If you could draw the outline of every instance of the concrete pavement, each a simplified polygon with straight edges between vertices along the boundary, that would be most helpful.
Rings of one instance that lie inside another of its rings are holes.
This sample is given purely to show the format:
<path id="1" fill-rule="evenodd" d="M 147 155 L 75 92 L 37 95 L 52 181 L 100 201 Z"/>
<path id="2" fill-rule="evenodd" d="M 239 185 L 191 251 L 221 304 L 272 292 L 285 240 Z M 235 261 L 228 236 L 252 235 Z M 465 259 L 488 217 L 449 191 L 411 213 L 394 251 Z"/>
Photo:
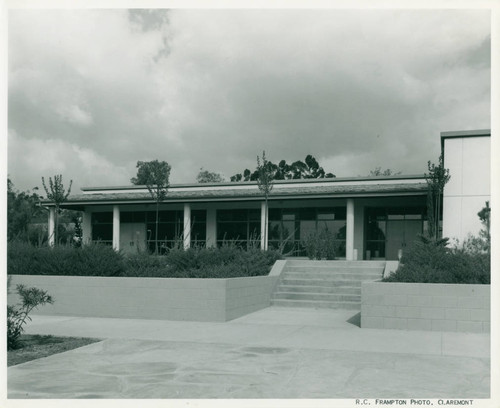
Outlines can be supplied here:
<path id="1" fill-rule="evenodd" d="M 106 340 L 79 349 L 8 368 L 8 398 L 377 398 L 389 396 L 393 398 L 488 398 L 490 394 L 490 336 L 485 334 L 359 329 L 359 315 L 352 311 L 301 309 L 271 307 L 226 323 L 212 323 L 47 316 L 35 316 L 27 328 L 26 333 L 94 337 Z"/>

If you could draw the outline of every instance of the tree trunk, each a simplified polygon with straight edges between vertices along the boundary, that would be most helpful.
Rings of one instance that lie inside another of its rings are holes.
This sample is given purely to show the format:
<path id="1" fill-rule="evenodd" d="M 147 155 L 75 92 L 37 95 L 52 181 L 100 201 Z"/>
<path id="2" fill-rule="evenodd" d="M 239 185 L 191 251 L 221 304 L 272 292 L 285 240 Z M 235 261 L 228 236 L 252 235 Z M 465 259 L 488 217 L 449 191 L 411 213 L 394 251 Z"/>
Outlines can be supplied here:
<path id="1" fill-rule="evenodd" d="M 54 246 L 58 246 L 58 217 L 59 209 L 56 205 L 54 217 L 55 219 L 54 238 Z"/>
<path id="2" fill-rule="evenodd" d="M 265 199 L 265 210 L 264 223 L 265 223 L 264 227 L 264 231 L 263 244 L 262 246 L 263 250 L 267 250 L 267 244 L 268 224 L 268 199 L 266 194 Z"/>
<path id="3" fill-rule="evenodd" d="M 158 235 L 159 217 L 159 202 L 157 199 L 156 206 L 156 216 L 155 241 L 155 254 L 158 255 Z"/>

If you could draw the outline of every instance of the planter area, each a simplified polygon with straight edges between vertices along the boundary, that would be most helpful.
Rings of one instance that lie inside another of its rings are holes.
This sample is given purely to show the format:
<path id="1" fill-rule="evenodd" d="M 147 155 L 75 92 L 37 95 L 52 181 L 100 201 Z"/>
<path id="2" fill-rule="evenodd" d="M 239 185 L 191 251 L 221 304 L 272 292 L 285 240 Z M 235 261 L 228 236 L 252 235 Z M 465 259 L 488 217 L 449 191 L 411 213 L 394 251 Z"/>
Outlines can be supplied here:
<path id="1" fill-rule="evenodd" d="M 364 282 L 362 286 L 361 327 L 365 328 L 467 332 L 490 333 L 490 285 L 454 284 L 419 283 Z"/>
<path id="2" fill-rule="evenodd" d="M 225 322 L 269 306 L 271 295 L 283 268 L 285 261 L 277 261 L 268 276 L 221 279 L 144 278 L 53 276 L 29 275 L 12 275 L 8 303 L 13 305 L 19 301 L 15 288 L 17 284 L 24 284 L 29 287 L 33 286 L 47 291 L 54 299 L 54 305 L 46 305 L 34 310 L 31 314 L 119 318 Z"/>

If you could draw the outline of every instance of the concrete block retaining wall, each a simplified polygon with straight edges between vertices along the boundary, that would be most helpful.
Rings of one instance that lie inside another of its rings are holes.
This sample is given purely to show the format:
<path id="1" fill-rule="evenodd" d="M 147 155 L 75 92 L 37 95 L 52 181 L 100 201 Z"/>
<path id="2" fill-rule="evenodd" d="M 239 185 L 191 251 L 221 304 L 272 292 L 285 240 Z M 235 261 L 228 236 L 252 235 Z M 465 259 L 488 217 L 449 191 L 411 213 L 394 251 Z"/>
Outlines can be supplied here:
<path id="1" fill-rule="evenodd" d="M 363 282 L 362 287 L 361 328 L 443 331 L 472 332 L 486 333 L 490 331 L 490 285 L 448 284 L 371 282 Z"/>
<path id="2" fill-rule="evenodd" d="M 284 265 L 284 261 L 278 261 L 268 276 L 224 279 L 204 279 L 93 277 L 22 275 L 12 275 L 10 287 L 12 293 L 8 294 L 8 304 L 15 304 L 19 302 L 18 296 L 15 292 L 16 285 L 21 284 L 46 290 L 55 300 L 54 305 L 45 305 L 34 310 L 31 314 L 96 317 L 131 318 L 197 321 L 227 321 L 269 306 L 271 295 Z"/>

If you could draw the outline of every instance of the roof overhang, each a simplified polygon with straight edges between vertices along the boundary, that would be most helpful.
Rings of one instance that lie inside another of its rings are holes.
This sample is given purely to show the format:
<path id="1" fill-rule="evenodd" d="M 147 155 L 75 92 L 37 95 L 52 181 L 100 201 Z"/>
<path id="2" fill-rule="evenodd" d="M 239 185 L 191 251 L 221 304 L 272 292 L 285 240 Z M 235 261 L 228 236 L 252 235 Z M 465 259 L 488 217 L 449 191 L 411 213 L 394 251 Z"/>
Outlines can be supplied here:
<path id="1" fill-rule="evenodd" d="M 306 181 L 298 179 L 291 183 L 276 182 L 268 199 L 272 201 L 283 200 L 339 199 L 408 196 L 422 196 L 427 194 L 427 184 L 422 176 L 409 176 L 405 177 L 375 177 L 368 180 L 352 179 L 338 179 Z M 219 185 L 183 185 L 173 186 L 168 190 L 167 197 L 161 204 L 258 201 L 262 201 L 263 196 L 255 182 L 251 183 L 234 183 Z M 61 206 L 62 208 L 82 210 L 86 206 L 109 205 L 130 205 L 137 204 L 142 205 L 151 204 L 155 202 L 147 190 L 145 192 L 143 186 L 134 186 L 130 188 L 125 187 L 88 189 L 82 194 L 71 197 Z M 54 203 L 45 202 L 48 207 Z"/>
<path id="2" fill-rule="evenodd" d="M 491 129 L 481 129 L 479 130 L 454 131 L 449 131 L 441 132 L 440 136 L 441 138 L 441 152 L 445 153 L 444 152 L 444 144 L 446 139 L 462 138 L 481 137 L 491 137 Z"/>

